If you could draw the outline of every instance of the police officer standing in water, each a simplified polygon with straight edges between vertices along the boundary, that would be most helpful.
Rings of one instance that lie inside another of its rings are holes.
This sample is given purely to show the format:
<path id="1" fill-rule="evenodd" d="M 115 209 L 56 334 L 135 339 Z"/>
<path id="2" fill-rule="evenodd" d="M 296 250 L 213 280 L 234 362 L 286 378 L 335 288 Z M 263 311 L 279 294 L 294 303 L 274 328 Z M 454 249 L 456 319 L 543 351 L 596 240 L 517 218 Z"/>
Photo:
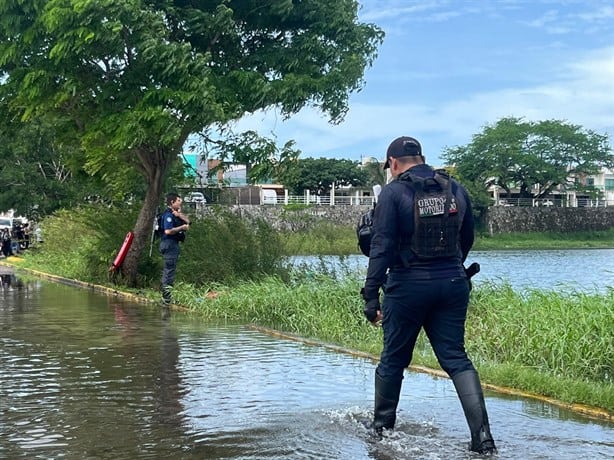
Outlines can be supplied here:
<path id="1" fill-rule="evenodd" d="M 442 368 L 451 378 L 458 394 L 471 434 L 470 450 L 484 454 L 496 453 L 496 448 L 490 429 L 479 376 L 465 350 L 464 343 L 465 322 L 471 286 L 463 265 L 474 240 L 474 226 L 470 200 L 464 188 L 442 171 L 436 171 L 426 164 L 420 143 L 412 137 L 399 137 L 389 145 L 384 168 L 389 168 L 393 179 L 381 192 L 374 214 L 368 269 L 364 286 L 361 291 L 365 303 L 364 314 L 370 323 L 383 326 L 383 350 L 375 373 L 374 416 L 372 427 L 379 434 L 394 427 L 404 370 L 409 366 L 419 332 L 423 328 Z M 383 302 L 380 307 L 380 287 L 384 292 Z"/>
<path id="2" fill-rule="evenodd" d="M 163 305 L 168 306 L 171 302 L 171 296 L 170 287 L 173 287 L 176 271 L 176 267 L 180 252 L 180 248 L 179 243 L 184 241 L 186 236 L 185 232 L 189 230 L 190 221 L 181 211 L 182 199 L 175 193 L 167 193 L 166 200 L 167 207 L 162 216 L 162 222 L 163 232 L 161 239 L 159 250 L 163 257 L 164 262 L 161 285 L 163 301 Z"/>

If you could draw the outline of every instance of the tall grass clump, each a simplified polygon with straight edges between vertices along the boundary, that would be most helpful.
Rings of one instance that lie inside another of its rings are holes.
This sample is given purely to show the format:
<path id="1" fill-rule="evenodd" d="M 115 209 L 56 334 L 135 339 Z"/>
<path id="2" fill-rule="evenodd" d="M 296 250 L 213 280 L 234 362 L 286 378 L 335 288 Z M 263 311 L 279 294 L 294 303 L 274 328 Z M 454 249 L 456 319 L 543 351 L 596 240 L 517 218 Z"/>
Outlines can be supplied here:
<path id="1" fill-rule="evenodd" d="M 283 275 L 283 251 L 276 233 L 268 223 L 262 220 L 246 220 L 227 211 L 214 210 L 205 217 L 193 220 L 185 242 L 181 244 L 181 254 L 178 265 L 176 281 L 194 284 L 198 286 L 209 283 L 232 282 L 237 279 L 256 279 L 265 275 Z M 59 211 L 40 222 L 45 242 L 35 249 L 24 253 L 23 266 L 70 278 L 91 282 L 106 284 L 111 281 L 108 270 L 125 238 L 126 233 L 131 230 L 138 214 L 138 207 L 115 208 L 97 205 Z M 158 289 L 162 268 L 162 259 L 158 249 L 160 240 L 155 239 L 150 257 L 148 247 L 141 256 L 138 271 L 139 286 Z M 121 284 L 121 277 L 112 280 Z"/>
<path id="2" fill-rule="evenodd" d="M 484 359 L 494 362 L 520 364 L 561 377 L 614 383 L 614 289 L 603 295 L 578 292 L 561 294 L 557 292 L 532 290 L 522 294 L 514 292 L 509 285 L 491 285 L 482 286 L 475 294 L 468 315 L 467 335 L 471 337 L 472 349 Z"/>
<path id="3" fill-rule="evenodd" d="M 285 231 L 280 234 L 280 239 L 282 243 L 284 251 L 287 255 L 347 255 L 359 253 L 356 234 L 353 227 L 322 221 L 318 221 L 307 228 L 290 231 Z"/>
<path id="4" fill-rule="evenodd" d="M 257 279 L 267 275 L 283 275 L 283 250 L 278 234 L 269 223 L 261 219 L 249 220 L 224 209 L 215 207 L 206 217 L 193 221 L 184 244 L 178 265 L 177 280 L 197 286 L 222 282 L 231 283 L 237 280 L 248 280 Z"/>
<path id="5" fill-rule="evenodd" d="M 71 210 L 60 210 L 40 222 L 44 243 L 38 245 L 24 253 L 24 264 L 57 275 L 90 282 L 108 282 L 108 270 L 131 225 L 136 219 L 138 210 L 129 206 L 117 207 L 109 207 L 101 205 L 85 205 Z"/>

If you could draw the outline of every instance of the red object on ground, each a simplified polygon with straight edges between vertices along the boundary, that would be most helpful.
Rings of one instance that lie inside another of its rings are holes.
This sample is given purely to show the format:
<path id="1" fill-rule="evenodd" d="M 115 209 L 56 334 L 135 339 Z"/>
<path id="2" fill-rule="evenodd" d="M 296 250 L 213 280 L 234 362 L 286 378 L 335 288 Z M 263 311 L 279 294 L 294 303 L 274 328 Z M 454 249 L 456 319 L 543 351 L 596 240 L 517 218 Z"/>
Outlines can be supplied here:
<path id="1" fill-rule="evenodd" d="M 134 238 L 134 234 L 131 230 L 127 234 L 121 247 L 109 270 L 110 271 L 115 271 L 121 266 L 130 247 Z"/>

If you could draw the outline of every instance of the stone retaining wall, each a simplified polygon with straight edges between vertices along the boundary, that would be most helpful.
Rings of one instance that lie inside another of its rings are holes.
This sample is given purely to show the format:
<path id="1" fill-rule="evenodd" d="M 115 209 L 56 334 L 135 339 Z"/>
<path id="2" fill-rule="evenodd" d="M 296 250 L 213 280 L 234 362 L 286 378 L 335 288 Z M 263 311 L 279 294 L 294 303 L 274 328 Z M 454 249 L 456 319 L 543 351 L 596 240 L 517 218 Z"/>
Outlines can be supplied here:
<path id="1" fill-rule="evenodd" d="M 253 218 L 262 218 L 270 222 L 274 228 L 279 230 L 294 231 L 304 230 L 314 225 L 316 222 L 323 221 L 340 225 L 355 226 L 361 214 L 367 212 L 371 206 L 315 206 L 303 209 L 293 210 L 288 210 L 279 205 L 277 206 L 233 206 L 232 210 L 240 215 Z"/>
<path id="2" fill-rule="evenodd" d="M 595 208 L 585 207 L 572 208 L 562 207 L 508 207 L 496 206 L 488 209 L 484 219 L 485 227 L 491 235 L 503 233 L 520 232 L 552 232 L 565 233 L 583 231 L 607 230 L 614 227 L 614 207 Z"/>
<path id="3" fill-rule="evenodd" d="M 500 206 L 489 208 L 483 219 L 483 227 L 493 234 L 516 232 L 559 232 L 563 233 L 581 231 L 607 230 L 614 227 L 614 207 L 597 208 L 523 207 L 505 207 Z M 355 226 L 361 214 L 368 211 L 371 206 L 315 206 L 298 210 L 288 210 L 281 206 L 273 206 L 246 205 L 246 206 L 232 206 L 233 211 L 247 217 L 258 218 L 263 218 L 271 223 L 275 229 L 297 231 L 307 229 L 319 220 L 342 225 Z"/>

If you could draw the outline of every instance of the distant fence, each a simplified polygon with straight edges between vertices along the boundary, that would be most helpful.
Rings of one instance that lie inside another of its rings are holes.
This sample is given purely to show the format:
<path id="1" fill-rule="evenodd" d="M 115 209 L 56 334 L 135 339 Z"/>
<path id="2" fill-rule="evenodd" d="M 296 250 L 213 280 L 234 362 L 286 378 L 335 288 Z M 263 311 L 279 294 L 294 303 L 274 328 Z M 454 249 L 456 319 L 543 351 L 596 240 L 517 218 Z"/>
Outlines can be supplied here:
<path id="1" fill-rule="evenodd" d="M 289 196 L 278 199 L 277 204 L 303 204 L 337 206 L 361 206 L 373 204 L 374 198 L 371 196 L 340 196 L 320 195 L 302 196 L 304 195 L 287 195 Z"/>
<path id="2" fill-rule="evenodd" d="M 582 198 L 577 198 L 573 201 L 562 198 L 501 198 L 493 201 L 493 205 L 498 206 L 509 207 L 513 206 L 518 207 L 603 207 L 614 206 L 614 200 Z"/>
<path id="3" fill-rule="evenodd" d="M 271 194 L 272 189 L 265 189 L 266 196 L 261 187 L 255 186 L 210 188 L 202 189 L 183 189 L 187 199 L 190 191 L 204 192 L 208 204 L 232 205 L 281 205 L 296 204 L 322 206 L 369 206 L 373 204 L 375 198 L 364 190 L 358 190 L 350 191 L 348 196 L 348 190 L 337 190 L 323 194 L 315 194 L 308 191 L 301 195 L 290 195 L 287 190 L 276 190 L 276 194 Z M 535 198 L 506 198 L 500 196 L 492 201 L 492 206 L 511 207 L 580 207 L 601 208 L 614 206 L 614 199 L 607 200 L 600 198 L 596 199 L 581 197 L 574 198 L 565 196 L 561 197 Z M 196 208 L 198 203 L 195 204 L 186 199 L 186 204 L 191 204 Z M 607 197 L 612 198 L 611 193 Z"/>

